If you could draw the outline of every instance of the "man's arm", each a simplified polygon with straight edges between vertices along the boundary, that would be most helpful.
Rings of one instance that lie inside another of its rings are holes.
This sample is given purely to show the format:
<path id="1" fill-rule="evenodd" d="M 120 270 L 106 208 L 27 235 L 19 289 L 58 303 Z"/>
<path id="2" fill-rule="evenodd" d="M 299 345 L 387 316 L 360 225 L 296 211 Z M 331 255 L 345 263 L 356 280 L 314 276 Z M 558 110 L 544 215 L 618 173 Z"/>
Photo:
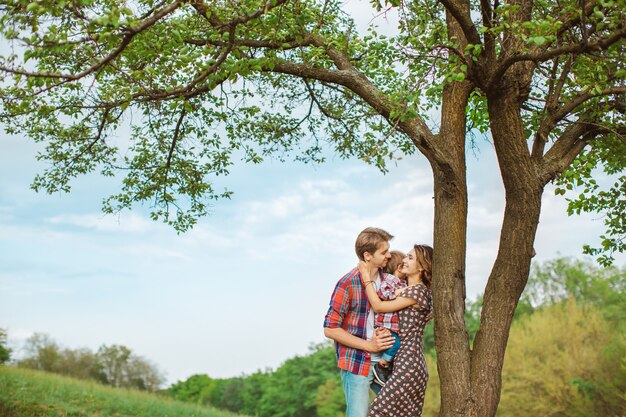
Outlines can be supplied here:
<path id="1" fill-rule="evenodd" d="M 371 353 L 383 351 L 391 347 L 394 343 L 394 339 L 389 332 L 376 331 L 371 340 L 366 340 L 351 334 L 342 328 L 331 328 L 325 327 L 324 332 L 325 336 L 339 343 L 349 347 L 369 352 Z"/>

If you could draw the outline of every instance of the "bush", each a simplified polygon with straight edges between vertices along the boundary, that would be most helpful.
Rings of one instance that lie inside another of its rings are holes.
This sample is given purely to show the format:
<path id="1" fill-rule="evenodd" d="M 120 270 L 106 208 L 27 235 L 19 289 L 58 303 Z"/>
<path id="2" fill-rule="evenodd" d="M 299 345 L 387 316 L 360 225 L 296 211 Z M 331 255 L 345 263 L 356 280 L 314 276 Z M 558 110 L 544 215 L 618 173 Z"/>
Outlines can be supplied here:
<path id="1" fill-rule="evenodd" d="M 497 416 L 524 416 L 528 415 L 581 417 L 593 415 L 622 417 L 626 409 L 626 402 L 622 394 L 625 390 L 626 373 L 624 367 L 617 366 L 616 358 L 625 358 L 626 352 L 621 331 L 614 334 L 599 309 L 591 306 L 580 307 L 573 298 L 538 310 L 525 320 L 514 323 L 504 363 L 502 396 Z"/>

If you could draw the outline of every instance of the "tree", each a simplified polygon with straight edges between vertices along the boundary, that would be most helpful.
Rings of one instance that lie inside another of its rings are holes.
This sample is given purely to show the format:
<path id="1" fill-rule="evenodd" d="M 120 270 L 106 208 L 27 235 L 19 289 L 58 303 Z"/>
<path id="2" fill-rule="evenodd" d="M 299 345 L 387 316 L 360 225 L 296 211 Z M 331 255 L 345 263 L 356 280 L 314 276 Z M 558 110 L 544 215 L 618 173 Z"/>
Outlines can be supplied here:
<path id="1" fill-rule="evenodd" d="M 623 302 L 626 280 L 626 271 L 619 268 L 599 268 L 590 262 L 566 258 L 559 258 L 540 264 L 534 264 L 512 325 L 503 371 L 502 400 L 498 409 L 498 415 L 507 416 L 534 415 L 622 415 L 626 405 L 623 395 L 626 383 L 626 369 L 622 365 L 626 347 L 623 342 L 625 306 Z M 439 388 L 433 384 L 438 378 L 436 367 L 428 365 L 430 377 L 423 413 L 424 417 L 437 415 Z M 470 335 L 481 304 L 480 296 L 475 303 L 468 303 L 466 318 Z"/>
<path id="2" fill-rule="evenodd" d="M 324 384 L 318 387 L 315 400 L 316 404 L 316 413 L 318 417 L 344 417 L 346 405 L 345 396 L 340 378 L 336 377 L 329 377 Z"/>
<path id="3" fill-rule="evenodd" d="M 196 374 L 183 381 L 179 381 L 168 388 L 169 394 L 176 400 L 199 403 L 201 398 L 200 395 L 205 388 L 211 385 L 213 381 L 208 375 L 202 374 Z"/>
<path id="4" fill-rule="evenodd" d="M 25 342 L 23 349 L 26 356 L 17 363 L 18 366 L 33 369 L 49 372 L 58 372 L 62 367 L 62 356 L 61 349 L 55 341 L 48 335 L 44 333 L 33 333 Z"/>
<path id="5" fill-rule="evenodd" d="M 24 346 L 25 356 L 17 362 L 18 366 L 66 375 L 82 379 L 97 379 L 98 369 L 97 363 L 95 354 L 86 348 L 75 349 L 61 348 L 49 335 L 42 333 L 36 333 L 27 339 Z"/>
<path id="6" fill-rule="evenodd" d="M 584 192 L 569 205 L 572 213 L 588 210 L 604 213 L 607 227 L 601 249 L 609 250 L 601 259 L 610 263 L 610 250 L 624 250 L 624 208 L 625 166 L 624 122 L 626 7 L 625 0 L 560 1 L 536 0 L 468 0 L 372 1 L 378 7 L 399 12 L 398 35 L 388 39 L 372 30 L 364 36 L 357 34 L 350 18 L 341 12 L 339 1 L 263 0 L 213 1 L 56 1 L 4 0 L 0 28 L 10 51 L 2 60 L 2 118 L 8 132 L 21 132 L 47 145 L 40 158 L 49 161 L 50 167 L 35 178 L 33 188 L 49 192 L 69 191 L 71 178 L 97 170 L 108 176 L 123 171 L 120 193 L 104 200 L 105 213 L 128 208 L 140 200 L 152 203 L 154 219 L 162 219 L 183 232 L 206 213 L 209 201 L 231 195 L 229 190 L 217 191 L 212 179 L 227 174 L 235 159 L 255 164 L 270 156 L 316 162 L 323 160 L 324 139 L 343 156 L 360 158 L 381 168 L 400 153 L 422 152 L 433 170 L 435 215 L 433 276 L 435 337 L 441 389 L 441 415 L 494 416 L 499 401 L 502 365 L 514 311 L 528 277 L 544 188 L 550 181 L 561 181 L 560 193 L 580 183 Z M 465 157 L 468 134 L 485 133 L 492 138 L 505 190 L 506 202 L 498 253 L 485 289 L 480 325 L 472 346 L 464 322 L 467 193 Z M 613 188 L 604 191 L 593 179 L 597 167 L 618 178 Z M 126 124 L 131 128 L 130 142 L 116 145 L 110 138 Z M 439 110 L 439 121 L 428 120 L 432 109 Z"/>
<path id="7" fill-rule="evenodd" d="M 323 343 L 309 346 L 310 355 L 306 356 L 297 356 L 286 361 L 277 369 L 269 375 L 263 395 L 259 402 L 257 413 L 260 417 L 293 417 L 297 416 L 306 417 L 315 417 L 318 413 L 319 406 L 318 389 L 330 378 L 337 377 L 335 354 L 334 349 L 329 349 L 328 344 Z"/>
<path id="8" fill-rule="evenodd" d="M 626 400 L 623 395 L 626 384 L 626 370 L 619 365 L 626 353 L 626 348 L 623 342 L 623 332 L 616 332 L 614 327 L 605 320 L 597 306 L 582 306 L 572 298 L 546 307 L 514 323 L 511 333 L 511 342 L 506 355 L 502 404 L 497 414 L 504 416 L 538 415 L 597 416 L 622 416 L 626 407 Z"/>
<path id="9" fill-rule="evenodd" d="M 529 281 L 520 301 L 531 309 L 572 298 L 576 299 L 577 303 L 593 305 L 601 309 L 606 318 L 614 325 L 619 325 L 626 320 L 626 306 L 623 302 L 623 298 L 626 291 L 626 269 L 614 267 L 608 268 L 599 268 L 588 262 L 566 258 L 559 258 L 540 265 L 534 265 Z"/>
<path id="10" fill-rule="evenodd" d="M 0 365 L 5 363 L 9 361 L 11 355 L 12 349 L 8 348 L 7 345 L 7 333 L 5 329 L 0 329 Z"/>
<path id="11" fill-rule="evenodd" d="M 128 347 L 121 345 L 102 345 L 98 350 L 96 357 L 98 365 L 98 379 L 104 383 L 115 387 L 134 388 L 142 390 L 155 391 L 159 388 L 163 381 L 162 375 L 160 375 L 156 366 L 150 363 L 145 359 L 134 354 Z"/>

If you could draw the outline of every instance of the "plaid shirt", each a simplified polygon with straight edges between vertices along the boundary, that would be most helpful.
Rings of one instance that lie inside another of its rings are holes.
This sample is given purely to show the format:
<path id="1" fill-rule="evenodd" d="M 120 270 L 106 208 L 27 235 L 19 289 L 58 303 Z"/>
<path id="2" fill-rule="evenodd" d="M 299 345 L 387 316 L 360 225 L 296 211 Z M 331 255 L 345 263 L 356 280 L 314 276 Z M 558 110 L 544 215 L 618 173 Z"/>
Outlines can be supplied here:
<path id="1" fill-rule="evenodd" d="M 380 274 L 382 275 L 380 287 L 377 292 L 381 300 L 392 300 L 396 298 L 395 290 L 406 287 L 406 283 L 393 275 L 389 274 Z M 375 326 L 387 328 L 393 332 L 398 333 L 399 331 L 399 325 L 398 312 L 390 312 L 386 313 L 376 313 L 375 318 Z"/>
<path id="2" fill-rule="evenodd" d="M 362 284 L 359 270 L 355 268 L 339 280 L 332 294 L 328 311 L 325 317 L 324 328 L 342 328 L 351 334 L 366 340 L 367 336 L 367 319 L 370 309 L 365 289 Z M 336 353 L 339 368 L 358 375 L 367 376 L 370 369 L 371 353 L 346 346 L 335 342 Z M 385 279 L 387 274 L 380 272 L 381 279 Z"/>

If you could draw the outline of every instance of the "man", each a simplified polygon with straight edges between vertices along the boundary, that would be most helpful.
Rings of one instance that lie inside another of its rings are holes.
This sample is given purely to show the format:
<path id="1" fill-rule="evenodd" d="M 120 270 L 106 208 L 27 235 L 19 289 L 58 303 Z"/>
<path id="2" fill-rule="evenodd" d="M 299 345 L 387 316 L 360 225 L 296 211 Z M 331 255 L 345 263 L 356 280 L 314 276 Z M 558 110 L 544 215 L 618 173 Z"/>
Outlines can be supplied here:
<path id="1" fill-rule="evenodd" d="M 368 301 L 365 289 L 362 284 L 358 268 L 355 268 L 339 280 L 331 297 L 329 308 L 324 321 L 324 335 L 335 341 L 336 352 L 347 403 L 346 417 L 367 417 L 369 403 L 369 391 L 373 376 L 373 366 L 381 357 L 376 354 L 394 345 L 394 339 L 386 328 L 374 329 L 374 313 Z M 390 258 L 389 241 L 394 237 L 383 229 L 369 227 L 363 230 L 356 239 L 355 248 L 358 258 L 367 262 L 379 269 L 385 267 Z M 378 288 L 383 272 L 379 270 L 379 276 L 375 284 Z"/>

